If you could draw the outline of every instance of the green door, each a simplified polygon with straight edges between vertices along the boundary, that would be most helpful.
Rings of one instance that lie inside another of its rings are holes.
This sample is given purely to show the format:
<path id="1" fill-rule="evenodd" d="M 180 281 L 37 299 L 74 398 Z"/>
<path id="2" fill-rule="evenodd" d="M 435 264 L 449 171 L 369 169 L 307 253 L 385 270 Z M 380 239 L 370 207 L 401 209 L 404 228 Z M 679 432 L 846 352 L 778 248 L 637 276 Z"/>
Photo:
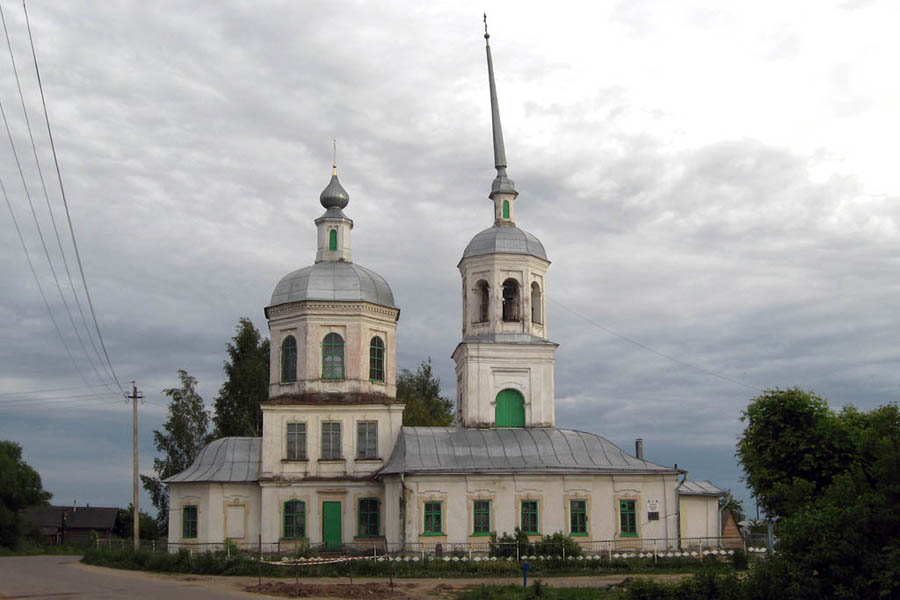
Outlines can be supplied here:
<path id="1" fill-rule="evenodd" d="M 327 501 L 322 503 L 322 538 L 325 551 L 340 551 L 342 543 L 342 533 L 341 522 L 342 518 L 341 503 L 338 501 Z"/>
<path id="2" fill-rule="evenodd" d="M 524 400 L 522 396 L 517 390 L 507 389 L 500 392 L 496 397 L 495 414 L 495 421 L 496 427 L 525 427 L 525 421 Z"/>

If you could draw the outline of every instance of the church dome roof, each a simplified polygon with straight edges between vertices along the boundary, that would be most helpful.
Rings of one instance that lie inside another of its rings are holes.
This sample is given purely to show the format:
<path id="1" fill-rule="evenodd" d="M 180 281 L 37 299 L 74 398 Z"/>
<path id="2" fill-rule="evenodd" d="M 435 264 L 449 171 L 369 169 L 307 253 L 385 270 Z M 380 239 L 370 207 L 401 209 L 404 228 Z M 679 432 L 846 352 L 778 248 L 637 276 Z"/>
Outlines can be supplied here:
<path id="1" fill-rule="evenodd" d="M 311 300 L 326 301 L 362 301 L 395 308 L 393 293 L 385 279 L 373 271 L 352 263 L 336 261 L 323 261 L 290 273 L 283 277 L 276 286 L 271 297 L 270 306 L 294 302 Z"/>
<path id="2" fill-rule="evenodd" d="M 476 234 L 464 250 L 463 259 L 470 257 L 498 253 L 523 254 L 537 257 L 544 260 L 548 260 L 543 246 L 536 236 L 514 226 L 493 226 Z"/>

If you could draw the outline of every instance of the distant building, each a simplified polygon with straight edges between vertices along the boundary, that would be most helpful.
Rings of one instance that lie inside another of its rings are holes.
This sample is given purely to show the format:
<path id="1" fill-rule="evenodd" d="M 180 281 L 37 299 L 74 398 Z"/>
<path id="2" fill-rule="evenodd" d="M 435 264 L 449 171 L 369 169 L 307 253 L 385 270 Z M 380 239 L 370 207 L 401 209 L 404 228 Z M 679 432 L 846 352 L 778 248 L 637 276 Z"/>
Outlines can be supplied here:
<path id="1" fill-rule="evenodd" d="M 84 545 L 90 541 L 92 532 L 96 533 L 99 539 L 108 539 L 113 537 L 119 520 L 119 509 L 106 507 L 50 506 L 35 506 L 24 510 L 26 533 L 37 533 L 42 544 L 57 545 L 63 543 L 77 545 Z"/>
<path id="2" fill-rule="evenodd" d="M 316 263 L 287 274 L 276 286 L 266 312 L 272 341 L 269 398 L 263 405 L 262 438 L 223 438 L 209 444 L 189 469 L 166 480 L 170 491 L 169 542 L 178 544 L 234 542 L 325 545 L 336 549 L 345 544 L 401 544 L 418 547 L 486 541 L 491 532 L 512 533 L 517 527 L 533 538 L 561 531 L 580 540 L 614 540 L 623 547 L 632 547 L 647 539 L 657 540 L 658 547 L 675 548 L 686 535 L 719 536 L 718 495 L 690 495 L 688 510 L 679 510 L 679 487 L 686 472 L 626 453 L 598 434 L 555 428 L 554 367 L 556 344 L 549 339 L 546 311 L 549 259 L 539 239 L 515 225 L 517 190 L 508 176 L 491 56 L 487 46 L 496 175 L 491 187 L 492 225 L 474 236 L 457 264 L 461 276 L 462 338 L 452 355 L 456 363 L 458 410 L 455 428 L 402 428 L 403 405 L 396 399 L 397 306 L 388 283 L 380 275 L 353 262 L 350 239 L 353 223 L 344 213 L 350 197 L 338 180 L 336 169 L 319 199 L 326 211 L 317 219 Z"/>

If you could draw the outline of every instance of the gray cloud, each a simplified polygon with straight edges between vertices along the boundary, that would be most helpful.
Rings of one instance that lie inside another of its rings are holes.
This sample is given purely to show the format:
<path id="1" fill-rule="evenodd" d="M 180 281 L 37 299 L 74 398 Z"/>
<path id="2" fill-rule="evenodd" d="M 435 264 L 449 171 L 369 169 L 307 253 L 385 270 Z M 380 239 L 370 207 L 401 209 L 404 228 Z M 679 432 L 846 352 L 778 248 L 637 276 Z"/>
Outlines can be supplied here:
<path id="1" fill-rule="evenodd" d="M 415 10 L 396 5 L 103 4 L 33 5 L 32 18 L 65 181 L 86 270 L 111 357 L 123 381 L 137 380 L 151 403 L 142 407 L 142 469 L 152 461 L 151 433 L 164 419 L 162 388 L 174 385 L 179 367 L 198 377 L 202 394 L 210 403 L 221 381 L 225 346 L 240 316 L 248 316 L 266 333 L 263 309 L 278 278 L 313 261 L 318 197 L 329 176 L 332 137 L 338 139 L 339 172 L 351 198 L 354 260 L 386 276 L 401 307 L 399 367 L 411 368 L 430 355 L 448 396 L 455 395 L 451 353 L 460 336 L 458 260 L 469 238 L 492 222 L 487 188 L 493 176 L 480 12 L 443 7 Z M 623 84 L 602 81 L 576 98 L 545 86 L 545 75 L 569 81 L 588 76 L 568 55 L 540 55 L 511 28 L 509 38 L 493 34 L 511 176 L 519 184 L 518 223 L 541 238 L 550 256 L 548 323 L 552 340 L 559 342 L 556 377 L 558 424 L 598 432 L 627 448 L 637 435 L 647 439 L 648 457 L 689 468 L 692 476 L 739 486 L 733 451 L 741 410 L 759 387 L 800 385 L 841 403 L 870 407 L 896 398 L 895 342 L 899 333 L 892 309 L 900 298 L 896 273 L 900 211 L 894 197 L 870 196 L 855 176 L 811 177 L 820 157 L 746 137 L 727 137 L 686 148 L 671 143 L 679 125 L 662 98 L 657 106 L 642 105 Z M 20 391 L 82 386 L 48 321 L 8 218 L 0 221 L 0 266 L 5 284 L 0 290 L 0 437 L 15 439 L 61 501 L 74 497 L 96 504 L 127 504 L 130 492 L 129 411 L 113 401 L 44 401 L 23 409 Z M 77 349 L 32 229 L 25 227 L 43 282 L 72 349 Z M 680 365 L 607 333 L 577 314 L 680 360 L 746 383 L 749 389 Z M 646 9 L 621 5 L 617 15 L 651 44 L 655 34 Z M 21 222 L 30 216 L 6 155 L 0 169 Z M 20 63 L 28 63 L 20 13 L 7 10 Z M 3 106 L 15 108 L 14 83 L 6 70 L 0 72 Z M 30 109 L 40 114 L 33 81 L 25 80 Z M 15 119 L 17 143 L 25 144 L 23 125 Z M 776 39 L 780 62 L 792 58 Z M 41 134 L 41 158 L 49 157 Z"/>

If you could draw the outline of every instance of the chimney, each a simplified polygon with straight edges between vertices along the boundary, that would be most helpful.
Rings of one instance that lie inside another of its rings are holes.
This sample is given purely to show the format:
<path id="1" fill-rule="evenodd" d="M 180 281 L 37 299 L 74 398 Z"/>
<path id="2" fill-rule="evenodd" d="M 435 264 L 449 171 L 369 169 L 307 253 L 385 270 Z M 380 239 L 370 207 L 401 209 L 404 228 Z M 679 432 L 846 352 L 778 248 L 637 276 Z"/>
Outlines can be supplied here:
<path id="1" fill-rule="evenodd" d="M 644 457 L 643 452 L 643 441 L 640 437 L 635 440 L 635 456 L 642 461 Z"/>

